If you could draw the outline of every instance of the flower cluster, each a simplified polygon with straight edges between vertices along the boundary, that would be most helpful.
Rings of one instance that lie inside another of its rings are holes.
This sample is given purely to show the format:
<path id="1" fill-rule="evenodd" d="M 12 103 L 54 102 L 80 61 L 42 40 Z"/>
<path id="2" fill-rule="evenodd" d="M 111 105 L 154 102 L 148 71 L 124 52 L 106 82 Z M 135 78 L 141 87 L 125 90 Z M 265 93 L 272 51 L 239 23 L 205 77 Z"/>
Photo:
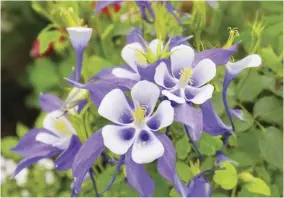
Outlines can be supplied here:
<path id="1" fill-rule="evenodd" d="M 126 65 L 104 69 L 94 76 L 88 82 L 82 83 L 80 79 L 83 66 L 83 54 L 92 34 L 92 29 L 83 27 L 69 27 L 68 31 L 72 45 L 76 53 L 76 70 L 67 81 L 73 88 L 64 102 L 52 94 L 41 94 L 39 102 L 42 109 L 47 113 L 42 128 L 36 128 L 29 131 L 12 150 L 24 157 L 15 170 L 14 175 L 17 175 L 20 171 L 42 159 L 58 155 L 54 165 L 57 170 L 63 170 L 72 169 L 74 180 L 72 194 L 78 194 L 84 181 L 90 176 L 95 186 L 92 167 L 94 163 L 99 157 L 108 158 L 105 151 L 109 150 L 113 153 L 120 156 L 118 160 L 113 161 L 117 166 L 116 172 L 107 189 L 111 186 L 122 164 L 126 166 L 127 183 L 134 188 L 144 197 L 153 196 L 155 189 L 155 184 L 142 164 L 152 163 L 157 159 L 157 169 L 161 176 L 173 184 L 177 192 L 185 197 L 210 196 L 212 188 L 204 176 L 209 170 L 200 173 L 185 185 L 178 177 L 175 165 L 176 159 L 176 153 L 174 144 L 168 134 L 173 123 L 176 122 L 184 127 L 190 142 L 200 155 L 194 142 L 199 139 L 203 131 L 213 136 L 222 135 L 226 137 L 234 133 L 232 114 L 243 121 L 242 112 L 237 109 L 229 109 L 226 96 L 229 83 L 244 69 L 250 67 L 256 67 L 261 65 L 261 58 L 255 54 L 250 55 L 237 62 L 230 62 L 230 58 L 237 50 L 239 43 L 227 48 L 215 48 L 199 52 L 192 48 L 184 37 L 175 37 L 164 41 L 157 39 L 147 43 L 143 38 L 141 30 L 135 29 L 130 32 L 127 38 L 127 43 L 121 51 L 121 56 Z M 215 111 L 211 103 L 211 98 L 215 88 L 210 82 L 216 76 L 216 68 L 224 64 L 226 72 L 223 84 L 223 103 L 232 126 L 225 125 Z M 91 109 L 91 105 L 95 107 L 99 116 L 104 118 L 110 122 L 95 132 L 91 132 L 87 137 L 82 137 L 82 128 L 85 128 L 83 114 Z M 150 9 L 150 1 L 136 2 L 141 9 L 142 17 L 149 20 L 144 13 L 146 9 Z M 217 153 L 218 163 L 225 160 L 231 160 L 221 152 Z M 103 6 L 98 2 L 96 6 L 96 12 L 110 4 L 105 2 Z M 169 5 L 165 4 L 170 13 L 174 13 Z M 75 122 L 75 120 L 80 118 L 79 122 Z M 102 192 L 96 194 L 101 196 Z"/>

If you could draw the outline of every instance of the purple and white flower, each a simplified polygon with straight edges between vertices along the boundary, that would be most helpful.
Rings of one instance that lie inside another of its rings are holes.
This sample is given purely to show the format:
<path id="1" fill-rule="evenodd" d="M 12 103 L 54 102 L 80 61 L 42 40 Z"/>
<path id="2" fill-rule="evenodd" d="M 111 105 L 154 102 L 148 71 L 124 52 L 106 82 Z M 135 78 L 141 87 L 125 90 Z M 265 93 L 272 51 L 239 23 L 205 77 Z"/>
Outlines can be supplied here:
<path id="1" fill-rule="evenodd" d="M 55 165 L 57 170 L 65 170 L 71 168 L 74 158 L 77 152 L 81 146 L 81 144 L 72 125 L 63 111 L 58 110 L 64 102 L 58 98 L 50 94 L 40 94 L 40 104 L 43 110 L 47 111 L 47 114 L 43 121 L 43 128 L 35 128 L 30 130 L 19 142 L 12 150 L 13 151 L 23 156 L 24 158 L 18 165 L 14 173 L 14 176 L 18 174 L 21 170 L 41 160 L 42 159 L 51 157 L 59 153 L 61 153 L 55 161 Z"/>
<path id="2" fill-rule="evenodd" d="M 160 63 L 156 69 L 155 78 L 154 76 L 155 82 L 163 88 L 162 94 L 166 96 L 170 100 L 175 102 L 179 104 L 190 102 L 196 104 L 201 104 L 212 97 L 212 95 L 214 88 L 211 84 L 205 85 L 208 82 L 213 79 L 216 73 L 216 66 L 212 60 L 208 59 L 204 59 L 199 62 L 194 66 L 193 63 L 195 56 L 195 51 L 190 47 L 185 45 L 181 45 L 175 47 L 171 49 L 171 69 L 170 73 L 168 67 L 164 62 Z"/>
<path id="3" fill-rule="evenodd" d="M 129 103 L 121 90 L 116 89 L 107 94 L 101 103 L 98 112 L 101 116 L 115 123 L 115 125 L 108 125 L 102 128 L 102 134 L 105 146 L 115 153 L 121 155 L 126 153 L 132 145 L 132 158 L 137 164 L 145 163 L 149 163 L 160 157 L 164 154 L 164 148 L 162 144 L 156 136 L 155 133 L 159 130 L 170 125 L 173 121 L 174 115 L 174 111 L 169 101 L 163 101 L 158 107 L 157 111 L 152 115 L 154 109 L 160 94 L 159 88 L 154 84 L 147 81 L 140 81 L 131 89 L 131 95 L 133 100 L 134 106 Z"/>
<path id="4" fill-rule="evenodd" d="M 98 113 L 116 124 L 111 125 L 107 125 L 90 137 L 82 146 L 75 158 L 73 166 L 74 184 L 75 192 L 79 192 L 85 176 L 96 159 L 100 156 L 103 151 L 107 148 L 116 154 L 121 155 L 121 159 L 124 160 L 126 166 L 127 178 L 128 183 L 138 191 L 139 191 L 141 196 L 153 196 L 155 186 L 153 181 L 146 171 L 142 164 L 152 162 L 158 158 L 158 169 L 162 175 L 172 181 L 175 170 L 175 161 L 167 162 L 167 156 L 175 160 L 175 149 L 170 139 L 164 134 L 157 133 L 159 130 L 172 124 L 174 117 L 174 110 L 169 101 L 162 101 L 154 114 L 153 112 L 161 92 L 156 84 L 146 81 L 140 81 L 131 88 L 131 95 L 134 103 L 127 99 L 121 89 L 115 89 L 109 92 L 104 98 L 99 106 Z M 117 166 L 119 171 L 120 165 Z"/>

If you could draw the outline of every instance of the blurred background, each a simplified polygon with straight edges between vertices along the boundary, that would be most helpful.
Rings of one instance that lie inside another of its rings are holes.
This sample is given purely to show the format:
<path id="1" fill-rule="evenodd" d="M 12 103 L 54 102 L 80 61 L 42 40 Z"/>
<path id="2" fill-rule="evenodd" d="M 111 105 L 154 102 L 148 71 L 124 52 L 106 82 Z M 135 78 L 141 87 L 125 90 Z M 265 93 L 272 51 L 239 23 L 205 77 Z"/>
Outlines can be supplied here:
<path id="1" fill-rule="evenodd" d="M 75 57 L 65 29 L 73 20 L 88 25 L 94 29 L 94 33 L 86 53 L 84 67 L 87 67 L 86 78 L 93 76 L 102 68 L 121 64 L 120 51 L 124 45 L 126 36 L 133 26 L 144 29 L 146 41 L 154 37 L 155 24 L 148 24 L 142 21 L 135 5 L 131 2 L 110 7 L 93 17 L 96 2 L 45 2 L 3 1 L 1 5 L 1 94 L 1 196 L 70 196 L 71 172 L 55 172 L 53 160 L 45 160 L 40 162 L 31 169 L 23 171 L 15 180 L 10 179 L 11 174 L 21 157 L 11 152 L 9 148 L 15 146 L 18 141 L 30 128 L 40 127 L 42 118 L 45 114 L 41 112 L 38 102 L 39 93 L 46 92 L 53 93 L 64 99 L 70 88 L 64 81 L 62 77 L 68 77 L 75 64 Z M 237 60 L 251 53 L 257 53 L 262 56 L 263 64 L 260 69 L 244 71 L 229 89 L 229 100 L 231 108 L 237 106 L 243 108 L 247 119 L 246 123 L 235 120 L 237 133 L 237 137 L 230 139 L 230 146 L 237 149 L 228 149 L 226 154 L 231 158 L 239 163 L 240 171 L 249 169 L 255 175 L 262 179 L 268 185 L 271 192 L 268 196 L 283 196 L 283 87 L 283 2 L 264 1 L 258 2 L 218 2 L 218 8 L 213 8 L 208 5 L 204 8 L 189 2 L 173 2 L 173 5 L 183 12 L 190 14 L 202 23 L 193 22 L 185 17 L 181 18 L 185 25 L 184 30 L 175 22 L 166 27 L 177 35 L 181 33 L 185 36 L 194 35 L 196 39 L 189 41 L 198 50 L 224 46 L 232 35 L 236 41 L 243 40 L 238 53 L 233 57 Z M 214 83 L 216 90 L 213 100 L 217 112 L 227 122 L 221 100 L 222 78 L 224 71 L 219 70 L 217 79 Z M 105 196 L 136 196 L 135 192 L 127 190 L 126 184 L 119 184 L 120 179 Z M 98 170 L 99 186 L 106 186 L 114 167 L 100 167 L 105 170 L 104 175 Z M 161 182 L 158 186 L 157 196 L 176 196 L 167 183 Z M 238 196 L 260 196 L 265 194 L 247 190 L 239 184 L 233 195 Z M 230 196 L 231 192 L 214 185 L 213 196 Z M 203 148 L 203 152 L 209 159 L 201 169 L 213 163 L 213 154 Z M 272 136 L 258 138 L 261 128 L 271 132 Z M 185 158 L 179 157 L 180 162 L 186 164 L 187 168 L 191 168 Z M 122 188 L 126 189 L 119 194 L 116 189 Z M 199 144 L 209 143 L 202 139 Z M 188 180 L 191 176 L 185 176 L 184 180 Z M 86 192 L 86 196 L 93 195 Z"/>

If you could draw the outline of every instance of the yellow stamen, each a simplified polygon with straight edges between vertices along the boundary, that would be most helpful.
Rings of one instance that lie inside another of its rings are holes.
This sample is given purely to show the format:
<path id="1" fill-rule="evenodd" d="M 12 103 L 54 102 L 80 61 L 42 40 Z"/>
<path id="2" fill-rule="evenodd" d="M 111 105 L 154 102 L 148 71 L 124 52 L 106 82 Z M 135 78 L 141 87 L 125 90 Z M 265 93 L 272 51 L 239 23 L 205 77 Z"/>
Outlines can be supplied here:
<path id="1" fill-rule="evenodd" d="M 191 68 L 184 68 L 181 72 L 179 81 L 180 81 L 181 84 L 186 84 L 190 83 L 191 84 L 193 83 L 192 78 L 191 79 L 193 73 L 193 69 Z"/>
<path id="2" fill-rule="evenodd" d="M 143 106 L 138 106 L 132 114 L 132 116 L 135 122 L 139 122 L 144 121 L 146 112 L 145 108 L 141 107 Z"/>

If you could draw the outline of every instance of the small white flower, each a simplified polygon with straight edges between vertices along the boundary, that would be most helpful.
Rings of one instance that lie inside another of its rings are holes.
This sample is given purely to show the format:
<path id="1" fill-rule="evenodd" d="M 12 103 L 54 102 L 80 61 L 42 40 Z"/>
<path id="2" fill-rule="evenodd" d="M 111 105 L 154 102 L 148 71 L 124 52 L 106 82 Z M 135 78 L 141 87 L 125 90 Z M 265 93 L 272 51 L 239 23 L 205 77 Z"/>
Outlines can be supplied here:
<path id="1" fill-rule="evenodd" d="M 86 47 L 91 37 L 92 33 L 92 28 L 78 27 L 70 27 L 68 28 L 67 28 L 73 48 L 75 49 L 79 48 L 82 49 Z"/>
<path id="2" fill-rule="evenodd" d="M 15 162 L 12 160 L 6 160 L 5 165 L 5 170 L 7 174 L 8 175 L 12 175 L 15 170 L 17 166 Z"/>
<path id="3" fill-rule="evenodd" d="M 38 162 L 39 166 L 45 169 L 50 170 L 54 169 L 55 165 L 54 162 L 50 159 L 43 159 Z"/>
<path id="4" fill-rule="evenodd" d="M 55 179 L 54 174 L 53 172 L 46 172 L 45 175 L 45 183 L 49 185 L 54 183 Z"/>
<path id="5" fill-rule="evenodd" d="M 28 172 L 29 172 L 27 168 L 24 169 L 16 175 L 15 180 L 16 178 L 16 182 L 18 186 L 24 186 L 26 184 L 27 180 Z"/>

